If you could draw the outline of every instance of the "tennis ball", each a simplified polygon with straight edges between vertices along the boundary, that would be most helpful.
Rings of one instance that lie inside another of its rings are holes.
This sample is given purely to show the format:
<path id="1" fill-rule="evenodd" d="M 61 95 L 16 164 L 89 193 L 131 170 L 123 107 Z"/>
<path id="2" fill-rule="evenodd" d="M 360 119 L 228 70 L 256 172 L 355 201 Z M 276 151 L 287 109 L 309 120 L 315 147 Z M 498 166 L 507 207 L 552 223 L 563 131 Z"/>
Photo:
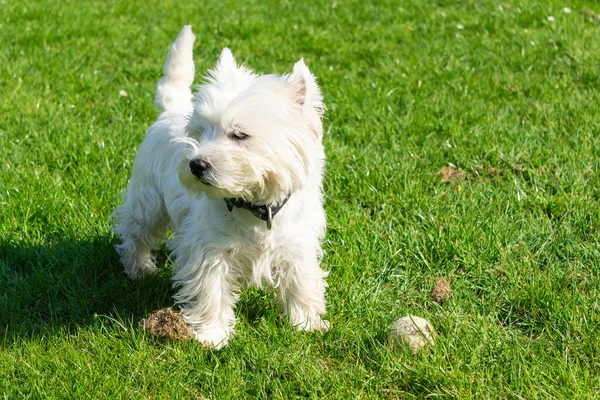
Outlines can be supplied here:
<path id="1" fill-rule="evenodd" d="M 390 343 L 400 343 L 408 346 L 412 353 L 414 354 L 423 349 L 428 344 L 434 345 L 433 337 L 434 331 L 430 322 L 423 318 L 409 315 L 398 319 L 391 327 L 388 339 Z"/>

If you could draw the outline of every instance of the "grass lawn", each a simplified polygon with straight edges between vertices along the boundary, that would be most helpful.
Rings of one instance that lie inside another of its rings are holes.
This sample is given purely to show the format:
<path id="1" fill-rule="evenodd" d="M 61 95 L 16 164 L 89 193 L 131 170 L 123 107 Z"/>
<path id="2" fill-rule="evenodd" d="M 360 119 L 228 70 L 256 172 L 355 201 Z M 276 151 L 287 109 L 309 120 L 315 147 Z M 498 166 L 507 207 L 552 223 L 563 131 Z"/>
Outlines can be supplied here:
<path id="1" fill-rule="evenodd" d="M 600 390 L 600 4 L 596 1 L 515 0 L 359 1 L 215 1 L 173 2 L 8 0 L 0 3 L 0 330 L 0 392 L 7 398 L 309 398 L 547 398 L 578 399 L 598 397 Z M 203 72 L 214 64 L 223 46 L 231 47 L 238 60 L 261 72 L 287 72 L 303 56 L 322 86 L 328 108 L 324 138 L 328 160 L 325 188 L 328 228 L 323 265 L 329 270 L 328 315 L 333 327 L 326 335 L 297 333 L 281 318 L 269 292 L 245 290 L 238 308 L 236 336 L 223 351 L 206 350 L 196 343 L 163 342 L 144 333 L 137 322 L 150 312 L 171 305 L 170 262 L 162 251 L 159 275 L 133 283 L 125 277 L 113 247 L 110 216 L 125 189 L 136 149 L 158 112 L 153 104 L 154 88 L 171 42 L 185 23 L 192 23 L 196 36 L 196 71 Z M 408 313 L 429 319 L 437 331 L 435 347 L 416 355 L 385 343 L 390 323 Z M 454 296 L 441 306 L 428 296 L 438 277 L 450 278 Z"/>

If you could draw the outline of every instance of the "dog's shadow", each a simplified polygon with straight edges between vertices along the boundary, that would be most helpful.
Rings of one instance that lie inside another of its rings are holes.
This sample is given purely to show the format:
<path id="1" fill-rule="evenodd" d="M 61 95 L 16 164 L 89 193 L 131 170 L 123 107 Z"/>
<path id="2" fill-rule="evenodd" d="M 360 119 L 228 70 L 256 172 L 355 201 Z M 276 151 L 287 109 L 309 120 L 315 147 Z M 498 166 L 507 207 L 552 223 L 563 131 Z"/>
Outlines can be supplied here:
<path id="1" fill-rule="evenodd" d="M 49 335 L 58 330 L 73 331 L 83 326 L 92 325 L 99 314 L 132 321 L 140 318 L 149 311 L 169 304 L 171 289 L 169 279 L 159 275 L 146 278 L 138 282 L 129 281 L 123 272 L 113 246 L 115 239 L 112 235 L 106 234 L 84 240 L 68 239 L 50 241 L 42 245 L 27 245 L 11 242 L 0 242 L 0 291 L 1 295 L 0 326 L 5 327 L 7 339 L 28 336 Z"/>
<path id="2" fill-rule="evenodd" d="M 103 316 L 120 321 L 129 322 L 133 325 L 153 311 L 173 305 L 174 290 L 170 279 L 171 269 L 167 248 L 157 251 L 157 263 L 159 270 L 156 275 L 144 277 L 135 282 L 128 279 L 124 273 L 118 256 L 114 249 L 115 237 L 111 234 L 104 234 L 85 240 L 71 239 L 49 240 L 45 245 L 27 245 L 5 241 L 0 242 L 0 326 L 3 330 L 4 342 L 11 342 L 20 338 L 48 336 L 62 334 L 66 331 L 75 333 L 78 329 L 99 323 Z M 258 291 L 252 291 L 242 296 L 236 315 L 251 322 L 270 312 L 264 307 L 269 303 L 266 295 Z M 261 299 L 262 307 L 254 307 L 257 299 Z"/>

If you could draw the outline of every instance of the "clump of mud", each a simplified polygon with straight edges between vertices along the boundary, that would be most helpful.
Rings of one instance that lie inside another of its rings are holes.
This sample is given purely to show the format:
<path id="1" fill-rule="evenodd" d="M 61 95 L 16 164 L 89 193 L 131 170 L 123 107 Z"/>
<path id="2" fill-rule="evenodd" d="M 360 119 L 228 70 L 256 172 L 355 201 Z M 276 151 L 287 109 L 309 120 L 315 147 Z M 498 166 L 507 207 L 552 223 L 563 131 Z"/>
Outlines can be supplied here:
<path id="1" fill-rule="evenodd" d="M 445 183 L 455 181 L 465 176 L 463 169 L 462 171 L 462 168 L 456 169 L 454 167 L 450 166 L 446 166 L 441 168 L 440 173 L 442 177 L 441 181 Z"/>
<path id="2" fill-rule="evenodd" d="M 450 282 L 447 278 L 437 278 L 435 286 L 431 292 L 430 296 L 433 301 L 441 305 L 442 304 L 451 297 L 452 292 Z"/>
<path id="3" fill-rule="evenodd" d="M 148 332 L 158 337 L 168 340 L 177 340 L 184 341 L 192 339 L 192 333 L 190 327 L 185 322 L 180 312 L 175 311 L 171 308 L 164 308 L 151 314 L 147 318 L 140 320 L 140 326 L 142 327 Z"/>

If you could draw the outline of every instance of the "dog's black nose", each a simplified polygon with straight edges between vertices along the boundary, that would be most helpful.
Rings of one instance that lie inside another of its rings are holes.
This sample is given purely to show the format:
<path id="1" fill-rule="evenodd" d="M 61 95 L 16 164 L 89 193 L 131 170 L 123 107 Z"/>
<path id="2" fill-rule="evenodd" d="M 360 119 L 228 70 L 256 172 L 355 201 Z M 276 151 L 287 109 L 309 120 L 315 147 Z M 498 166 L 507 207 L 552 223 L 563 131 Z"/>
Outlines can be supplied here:
<path id="1" fill-rule="evenodd" d="M 203 176 L 205 171 L 209 168 L 209 164 L 205 161 L 199 158 L 196 158 L 191 160 L 189 164 L 192 174 L 199 178 Z"/>

